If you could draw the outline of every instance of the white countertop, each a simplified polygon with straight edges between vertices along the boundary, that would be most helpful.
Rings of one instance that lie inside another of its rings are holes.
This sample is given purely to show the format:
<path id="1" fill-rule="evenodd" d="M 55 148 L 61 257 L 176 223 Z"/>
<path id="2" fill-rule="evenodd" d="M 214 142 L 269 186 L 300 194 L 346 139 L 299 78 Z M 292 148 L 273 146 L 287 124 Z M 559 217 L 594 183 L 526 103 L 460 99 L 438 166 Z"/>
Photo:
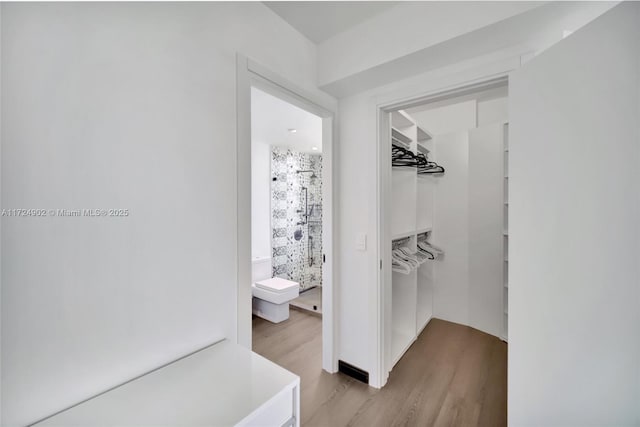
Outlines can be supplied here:
<path id="1" fill-rule="evenodd" d="M 88 427 L 103 426 L 225 426 L 238 424 L 283 390 L 291 390 L 299 384 L 299 377 L 245 348 L 225 340 L 132 381 L 36 424 L 40 426 Z"/>

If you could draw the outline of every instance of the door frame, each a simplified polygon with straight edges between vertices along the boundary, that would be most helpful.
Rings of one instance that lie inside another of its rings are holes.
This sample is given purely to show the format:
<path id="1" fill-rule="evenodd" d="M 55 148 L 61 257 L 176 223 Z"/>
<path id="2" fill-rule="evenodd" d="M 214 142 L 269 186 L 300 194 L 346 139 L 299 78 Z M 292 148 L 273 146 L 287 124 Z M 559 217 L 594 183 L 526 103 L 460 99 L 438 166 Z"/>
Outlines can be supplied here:
<path id="1" fill-rule="evenodd" d="M 422 104 L 474 92 L 507 82 L 509 74 L 531 58 L 532 54 L 528 52 L 507 59 L 503 62 L 472 70 L 470 75 L 454 76 L 444 83 L 425 82 L 417 87 L 409 85 L 397 90 L 392 94 L 376 98 L 376 152 L 378 161 L 376 166 L 377 188 L 377 251 L 379 263 L 377 274 L 375 292 L 377 297 L 371 300 L 376 302 L 378 339 L 377 344 L 377 362 L 375 366 L 378 371 L 378 384 L 371 384 L 375 387 L 381 387 L 385 385 L 393 367 L 390 352 L 391 337 L 392 333 L 390 323 L 386 321 L 391 315 L 392 305 L 392 295 L 391 286 L 384 286 L 391 283 L 391 269 L 383 266 L 391 266 L 391 247 L 387 244 L 392 238 L 388 219 L 390 215 L 391 192 L 390 143 L 390 113 L 394 110 L 408 108 Z"/>
<path id="2" fill-rule="evenodd" d="M 255 87 L 320 117 L 322 121 L 323 207 L 323 220 L 322 237 L 324 262 L 322 268 L 322 368 L 331 373 L 337 372 L 336 341 L 338 327 L 335 285 L 335 258 L 334 245 L 336 228 L 335 223 L 334 201 L 335 189 L 335 145 L 337 130 L 337 112 L 335 99 L 323 93 L 313 93 L 298 86 L 263 66 L 241 54 L 236 55 L 236 81 L 237 159 L 237 281 L 237 310 L 236 339 L 238 343 L 252 349 L 251 237 L 251 88 Z"/>

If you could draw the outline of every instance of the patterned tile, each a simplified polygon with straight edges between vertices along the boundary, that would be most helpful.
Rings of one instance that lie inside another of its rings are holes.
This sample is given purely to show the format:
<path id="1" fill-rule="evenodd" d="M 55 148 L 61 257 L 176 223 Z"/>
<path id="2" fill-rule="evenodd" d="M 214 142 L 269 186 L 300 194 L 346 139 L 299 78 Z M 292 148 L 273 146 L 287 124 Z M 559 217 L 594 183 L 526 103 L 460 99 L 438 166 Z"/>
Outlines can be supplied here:
<path id="1" fill-rule="evenodd" d="M 272 182 L 271 190 L 272 222 L 273 270 L 274 276 L 298 281 L 303 289 L 312 285 L 321 284 L 322 272 L 322 179 L 322 156 L 296 152 L 292 150 L 274 147 L 271 156 L 271 171 L 276 180 Z M 305 196 L 306 187 L 307 208 L 310 215 L 309 220 L 314 221 L 304 225 L 298 225 L 299 222 L 304 222 Z M 302 240 L 294 240 L 294 234 L 299 228 L 302 232 Z M 311 173 L 296 173 L 300 170 L 313 170 L 317 178 L 311 179 Z M 313 265 L 309 266 L 309 256 L 313 256 Z M 312 238 L 309 246 L 308 237 Z"/>

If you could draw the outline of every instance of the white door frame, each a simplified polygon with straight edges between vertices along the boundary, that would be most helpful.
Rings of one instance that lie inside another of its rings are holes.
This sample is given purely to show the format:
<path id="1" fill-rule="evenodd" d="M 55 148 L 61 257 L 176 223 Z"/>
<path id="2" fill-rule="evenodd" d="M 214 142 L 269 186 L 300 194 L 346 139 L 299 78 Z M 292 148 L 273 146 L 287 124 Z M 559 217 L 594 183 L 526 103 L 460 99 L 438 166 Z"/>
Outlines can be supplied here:
<path id="1" fill-rule="evenodd" d="M 519 55 L 496 66 L 489 66 L 486 70 L 481 67 L 470 74 L 474 76 L 454 78 L 446 83 L 427 82 L 419 88 L 409 86 L 399 89 L 392 94 L 376 98 L 377 130 L 376 146 L 378 162 L 376 169 L 378 196 L 377 200 L 378 256 L 380 267 L 377 271 L 376 293 L 379 297 L 377 301 L 377 328 L 379 335 L 377 344 L 377 361 L 375 365 L 379 372 L 379 384 L 370 384 L 375 387 L 385 386 L 392 368 L 390 354 L 391 327 L 386 320 L 391 314 L 391 287 L 384 284 L 391 284 L 391 269 L 383 266 L 391 266 L 391 249 L 388 243 L 391 239 L 391 232 L 388 219 L 390 214 L 390 178 L 391 169 L 389 165 L 391 161 L 390 148 L 390 111 L 406 108 L 479 90 L 506 80 L 510 72 L 518 68 L 528 55 Z"/>
<path id="2" fill-rule="evenodd" d="M 322 301 L 322 368 L 330 373 L 337 372 L 336 341 L 337 333 L 336 304 L 334 256 L 333 245 L 335 233 L 333 194 L 335 184 L 334 173 L 334 142 L 337 134 L 335 101 L 327 95 L 319 93 L 312 93 L 299 87 L 266 68 L 238 53 L 237 58 L 236 104 L 237 112 L 237 206 L 238 211 L 237 228 L 237 278 L 238 282 L 237 303 L 237 323 L 236 338 L 238 343 L 250 349 L 252 345 L 251 272 L 251 87 L 256 87 L 322 118 L 323 178 L 323 222 L 322 237 L 324 261 L 323 266 Z"/>

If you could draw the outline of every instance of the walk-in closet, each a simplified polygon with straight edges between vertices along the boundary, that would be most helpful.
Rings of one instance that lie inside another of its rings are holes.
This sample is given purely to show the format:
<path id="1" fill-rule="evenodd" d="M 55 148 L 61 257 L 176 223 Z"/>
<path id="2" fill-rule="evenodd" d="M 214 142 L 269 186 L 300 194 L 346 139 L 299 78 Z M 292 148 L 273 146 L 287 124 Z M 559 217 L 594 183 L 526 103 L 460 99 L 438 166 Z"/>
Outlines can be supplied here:
<path id="1" fill-rule="evenodd" d="M 388 112 L 388 155 L 385 159 L 387 171 L 383 189 L 385 204 L 382 225 L 388 251 L 383 259 L 391 271 L 384 274 L 385 308 L 385 367 L 390 372 L 433 318 L 470 326 L 507 342 L 508 336 L 508 127 L 506 82 L 496 82 L 491 87 L 478 89 L 471 93 L 446 98 Z"/>

